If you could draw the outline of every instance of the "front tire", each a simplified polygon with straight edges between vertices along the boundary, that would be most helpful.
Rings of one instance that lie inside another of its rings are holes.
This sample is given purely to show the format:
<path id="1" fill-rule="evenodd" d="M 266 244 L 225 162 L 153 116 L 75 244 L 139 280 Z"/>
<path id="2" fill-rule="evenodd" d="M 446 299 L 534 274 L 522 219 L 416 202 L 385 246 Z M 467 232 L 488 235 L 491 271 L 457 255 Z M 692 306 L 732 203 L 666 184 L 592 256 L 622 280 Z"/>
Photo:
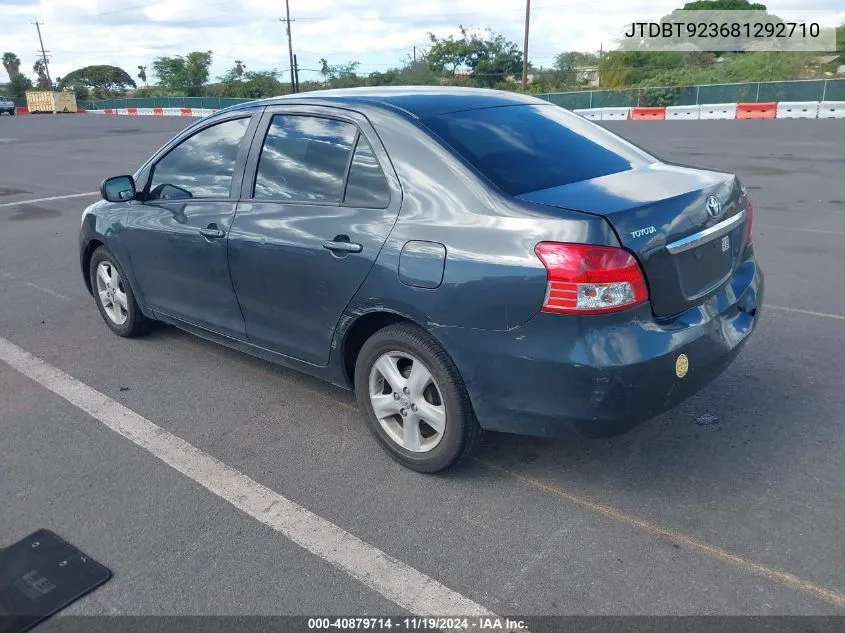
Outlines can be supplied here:
<path id="1" fill-rule="evenodd" d="M 475 416 L 463 381 L 454 363 L 442 347 L 425 331 L 414 325 L 402 323 L 389 326 L 377 332 L 366 341 L 357 358 L 355 370 L 355 388 L 357 400 L 371 431 L 392 458 L 401 464 L 418 472 L 433 473 L 442 471 L 465 459 L 478 446 L 482 431 Z"/>
<path id="2" fill-rule="evenodd" d="M 151 322 L 142 313 L 127 280 L 127 276 L 115 257 L 106 247 L 100 246 L 94 251 L 89 266 L 89 272 L 92 290 L 99 312 L 109 328 L 117 335 L 127 338 L 135 337 L 145 332 Z"/>

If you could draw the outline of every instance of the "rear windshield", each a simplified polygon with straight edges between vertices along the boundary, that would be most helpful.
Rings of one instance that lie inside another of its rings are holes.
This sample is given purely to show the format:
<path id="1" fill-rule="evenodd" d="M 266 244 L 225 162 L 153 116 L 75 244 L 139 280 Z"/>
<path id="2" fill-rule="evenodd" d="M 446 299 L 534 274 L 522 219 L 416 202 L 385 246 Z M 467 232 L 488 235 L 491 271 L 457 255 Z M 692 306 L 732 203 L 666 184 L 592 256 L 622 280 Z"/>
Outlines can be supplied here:
<path id="1" fill-rule="evenodd" d="M 582 181 L 633 169 L 657 161 L 653 157 L 615 135 L 555 105 L 506 106 L 464 111 L 429 118 L 424 123 L 480 172 L 507 194 L 516 195 Z"/>

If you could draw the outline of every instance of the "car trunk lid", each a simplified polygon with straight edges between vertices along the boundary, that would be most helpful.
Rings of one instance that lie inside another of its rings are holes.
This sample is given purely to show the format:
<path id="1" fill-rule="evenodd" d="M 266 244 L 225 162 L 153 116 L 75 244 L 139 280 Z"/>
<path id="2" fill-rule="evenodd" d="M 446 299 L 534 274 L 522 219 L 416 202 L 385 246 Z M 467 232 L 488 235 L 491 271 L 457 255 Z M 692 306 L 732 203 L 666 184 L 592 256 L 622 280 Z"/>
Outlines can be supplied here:
<path id="1" fill-rule="evenodd" d="M 707 171 L 662 163 L 654 164 L 589 180 L 522 194 L 517 197 L 525 201 L 600 215 L 610 223 L 623 246 L 635 254 L 642 265 L 649 286 L 652 309 L 657 317 L 671 316 L 700 303 L 717 291 L 730 277 L 740 258 L 744 244 L 745 212 L 746 199 L 736 176 L 721 172 Z"/>

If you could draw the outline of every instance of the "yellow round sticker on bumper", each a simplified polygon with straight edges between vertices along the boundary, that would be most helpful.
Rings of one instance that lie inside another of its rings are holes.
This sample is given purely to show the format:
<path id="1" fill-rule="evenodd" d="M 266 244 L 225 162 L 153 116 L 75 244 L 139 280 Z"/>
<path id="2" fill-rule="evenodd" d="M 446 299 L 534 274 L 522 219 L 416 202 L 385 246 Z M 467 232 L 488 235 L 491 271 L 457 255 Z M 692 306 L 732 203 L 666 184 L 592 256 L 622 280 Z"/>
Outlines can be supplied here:
<path id="1" fill-rule="evenodd" d="M 675 365 L 675 370 L 677 377 L 682 378 L 687 374 L 689 367 L 689 360 L 687 356 L 682 353 L 677 357 Z"/>

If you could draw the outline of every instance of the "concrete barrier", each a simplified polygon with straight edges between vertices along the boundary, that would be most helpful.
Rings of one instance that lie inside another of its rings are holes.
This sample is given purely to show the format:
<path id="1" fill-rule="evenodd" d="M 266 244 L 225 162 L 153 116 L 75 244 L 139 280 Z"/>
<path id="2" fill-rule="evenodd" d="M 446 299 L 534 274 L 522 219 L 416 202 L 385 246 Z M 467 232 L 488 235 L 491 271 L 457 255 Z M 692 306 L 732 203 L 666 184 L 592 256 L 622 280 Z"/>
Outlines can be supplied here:
<path id="1" fill-rule="evenodd" d="M 608 108 L 602 108 L 601 119 L 602 121 L 617 120 L 628 120 L 630 117 L 630 108 L 626 107 L 610 107 Z"/>
<path id="2" fill-rule="evenodd" d="M 814 119 L 818 117 L 819 106 L 819 102 L 778 102 L 776 110 L 776 119 L 790 119 L 807 118 Z"/>
<path id="3" fill-rule="evenodd" d="M 724 103 L 722 104 L 709 104 L 701 105 L 699 117 L 702 120 L 721 120 L 736 119 L 737 107 L 737 103 Z"/>
<path id="4" fill-rule="evenodd" d="M 777 108 L 777 102 L 765 102 L 761 103 L 737 103 L 736 119 L 741 120 L 756 120 L 763 119 L 768 120 L 776 118 Z"/>
<path id="5" fill-rule="evenodd" d="M 631 120 L 665 120 L 665 107 L 635 107 L 631 109 Z"/>
<path id="6" fill-rule="evenodd" d="M 666 108 L 665 120 L 698 120 L 700 117 L 701 106 L 697 105 L 692 105 L 690 106 L 670 106 Z"/>
<path id="7" fill-rule="evenodd" d="M 823 119 L 841 119 L 845 118 L 845 101 L 824 101 L 819 104 L 818 118 Z"/>
<path id="8" fill-rule="evenodd" d="M 28 108 L 19 106 L 15 108 L 15 111 L 16 115 L 26 115 L 30 114 Z"/>
<path id="9" fill-rule="evenodd" d="M 576 109 L 572 111 L 590 120 L 597 121 L 601 120 L 602 108 L 588 108 L 586 109 Z"/>

